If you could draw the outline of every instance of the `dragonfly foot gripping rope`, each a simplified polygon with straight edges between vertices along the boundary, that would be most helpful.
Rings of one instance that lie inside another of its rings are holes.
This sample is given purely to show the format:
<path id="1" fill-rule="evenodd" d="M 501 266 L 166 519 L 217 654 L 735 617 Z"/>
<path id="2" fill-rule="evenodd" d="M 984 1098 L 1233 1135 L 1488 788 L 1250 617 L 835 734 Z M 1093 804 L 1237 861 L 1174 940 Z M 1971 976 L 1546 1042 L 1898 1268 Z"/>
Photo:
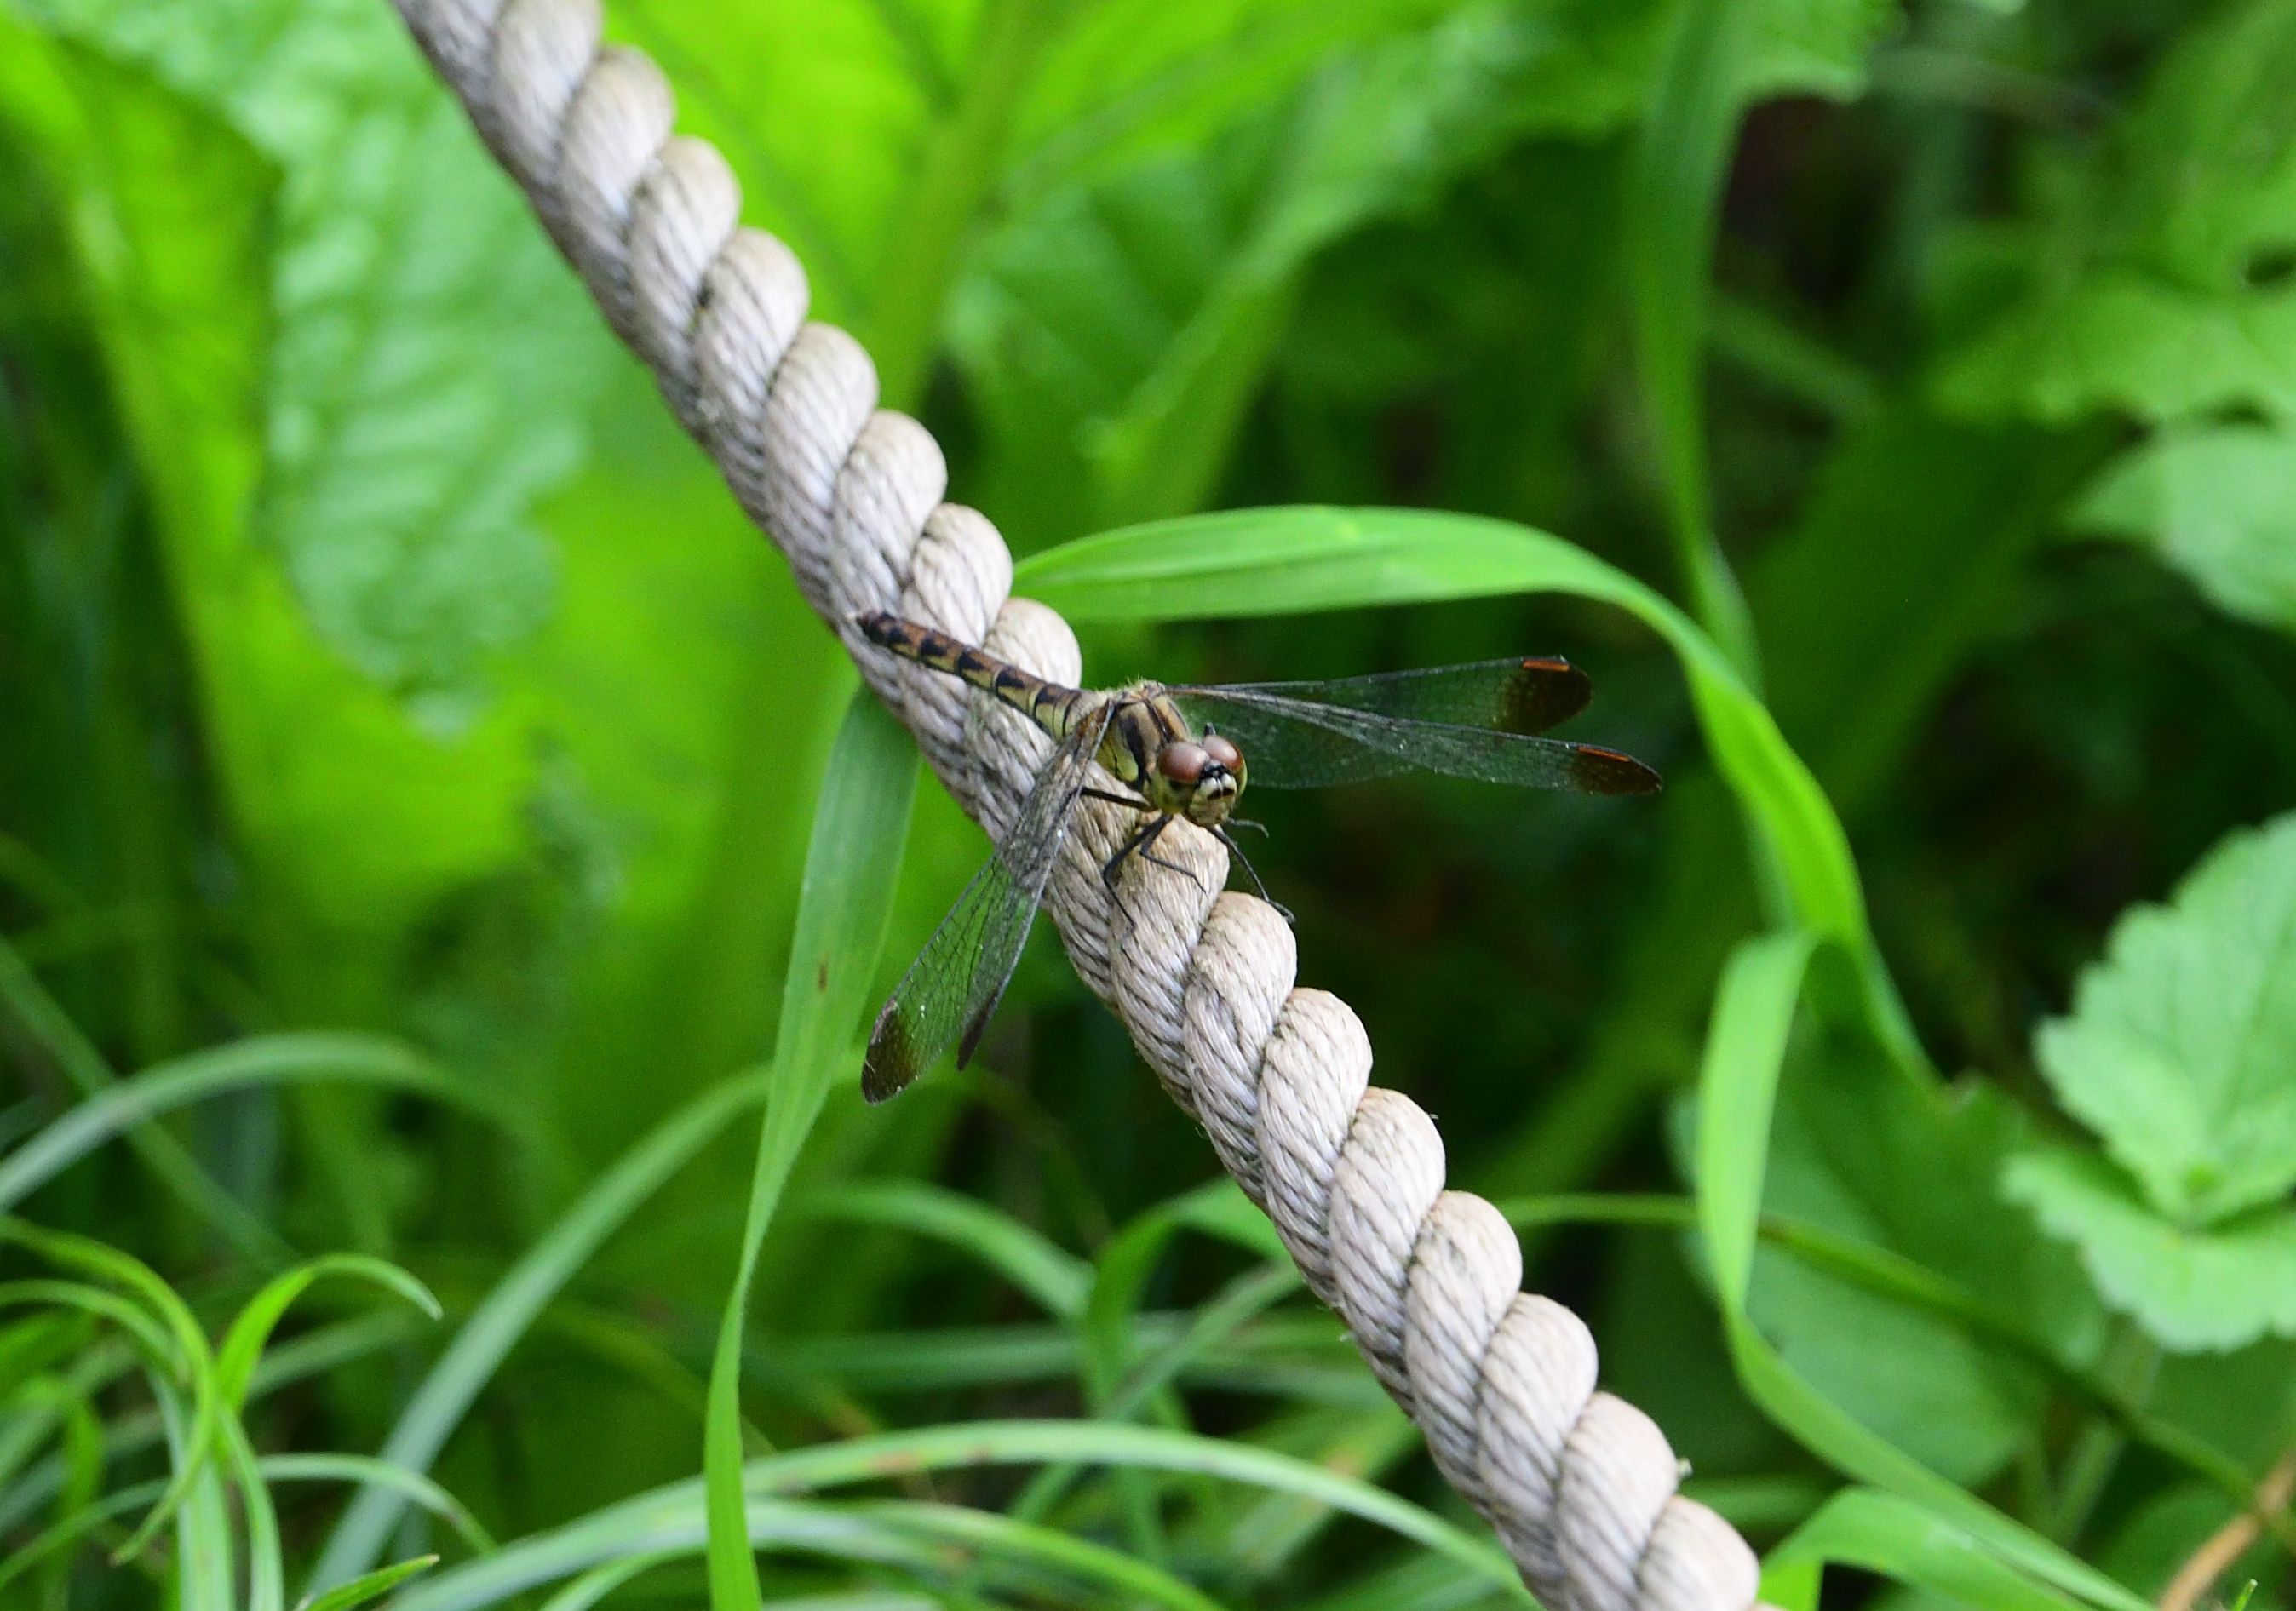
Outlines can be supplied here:
<path id="1" fill-rule="evenodd" d="M 1223 889 L 1227 858 L 1211 835 L 1180 822 L 1158 851 L 1194 875 L 1130 879 L 1119 902 L 1099 875 L 1132 826 L 1119 807 L 1086 802 L 1046 900 L 1081 978 L 1118 1012 L 1172 1097 L 1204 1127 L 1224 1166 L 1270 1214 L 1314 1292 L 1341 1314 L 1379 1379 L 1421 1427 L 1441 1472 L 1490 1522 L 1530 1586 L 1554 1611 L 1744 1611 L 1755 1602 L 1759 1572 L 1751 1549 L 1713 1511 L 1677 1493 L 1678 1461 L 1650 1418 L 1595 1387 L 1595 1349 L 1584 1324 L 1560 1304 L 1521 1291 L 1520 1244 L 1488 1201 L 1445 1188 L 1445 1154 L 1432 1122 L 1409 1098 L 1369 1084 L 1372 1051 L 1359 1020 L 1336 996 L 1295 986 L 1292 935 L 1267 903 Z M 995 837 L 1007 830 L 1050 740 L 1026 717 L 929 668 L 865 651 L 854 617 L 882 609 L 928 624 L 1052 681 L 1075 684 L 1081 670 L 1074 637 L 1052 610 L 1010 596 L 1011 559 L 994 527 L 978 512 L 948 504 L 939 449 L 914 420 L 880 410 L 869 358 L 844 332 L 808 321 L 804 271 L 778 240 L 739 225 L 739 184 L 712 146 L 672 134 L 675 97 L 643 53 L 602 45 L 596 0 L 395 0 L 418 41 L 586 282 L 614 329 L 652 367 L 671 407 L 790 561 L 804 597 L 846 643 L 956 799 Z"/>

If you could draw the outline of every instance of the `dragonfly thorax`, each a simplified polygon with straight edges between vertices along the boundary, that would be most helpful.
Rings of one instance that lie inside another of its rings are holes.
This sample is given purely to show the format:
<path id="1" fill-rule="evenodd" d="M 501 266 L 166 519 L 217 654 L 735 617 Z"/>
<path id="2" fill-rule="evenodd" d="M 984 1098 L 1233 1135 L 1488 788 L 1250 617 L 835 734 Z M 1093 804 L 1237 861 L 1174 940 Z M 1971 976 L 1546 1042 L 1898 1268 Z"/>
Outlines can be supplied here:
<path id="1" fill-rule="evenodd" d="M 1215 828 L 1226 822 L 1244 788 L 1247 773 L 1243 756 L 1231 739 L 1210 731 L 1196 735 L 1170 698 L 1153 684 L 1143 684 L 1119 694 L 1103 744 L 1103 761 L 1124 781 L 1133 786 L 1154 811 L 1185 818 L 1201 827 Z"/>

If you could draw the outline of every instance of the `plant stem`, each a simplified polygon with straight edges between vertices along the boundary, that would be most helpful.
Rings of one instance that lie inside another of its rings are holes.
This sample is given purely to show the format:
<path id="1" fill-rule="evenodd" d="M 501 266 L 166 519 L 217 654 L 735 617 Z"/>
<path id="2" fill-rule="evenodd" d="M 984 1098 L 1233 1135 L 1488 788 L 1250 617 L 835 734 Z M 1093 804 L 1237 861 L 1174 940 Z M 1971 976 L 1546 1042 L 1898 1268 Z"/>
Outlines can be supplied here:
<path id="1" fill-rule="evenodd" d="M 2054 1511 L 2047 1518 L 2046 1534 L 2058 1541 L 2070 1543 L 2080 1536 L 2128 1441 L 2123 1423 L 2114 1418 L 2100 1417 L 2084 1427 L 2066 1460 Z M 2143 1408 L 2161 1360 L 2159 1346 L 2130 1321 L 2118 1321 L 2099 1373 L 2115 1401 L 2133 1412 Z"/>
<path id="2" fill-rule="evenodd" d="M 2257 1489 L 2252 1508 L 2234 1517 L 2201 1545 L 2177 1573 L 2159 1599 L 2160 1611 L 2194 1611 L 2201 1599 L 2258 1540 L 2267 1525 L 2288 1509 L 2292 1497 L 2296 1497 L 2296 1448 L 2290 1449 L 2275 1464 Z"/>

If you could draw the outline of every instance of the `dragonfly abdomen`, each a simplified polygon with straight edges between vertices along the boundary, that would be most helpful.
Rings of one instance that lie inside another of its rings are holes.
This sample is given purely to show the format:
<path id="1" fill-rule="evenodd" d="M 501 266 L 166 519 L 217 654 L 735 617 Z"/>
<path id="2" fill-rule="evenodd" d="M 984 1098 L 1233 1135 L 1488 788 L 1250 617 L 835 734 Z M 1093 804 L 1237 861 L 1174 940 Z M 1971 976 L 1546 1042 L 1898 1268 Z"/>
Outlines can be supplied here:
<path id="1" fill-rule="evenodd" d="M 857 626 L 872 643 L 931 668 L 953 675 L 985 691 L 1031 719 L 1055 739 L 1063 737 L 1090 700 L 1082 691 L 1051 683 L 943 632 L 881 610 L 855 617 Z"/>

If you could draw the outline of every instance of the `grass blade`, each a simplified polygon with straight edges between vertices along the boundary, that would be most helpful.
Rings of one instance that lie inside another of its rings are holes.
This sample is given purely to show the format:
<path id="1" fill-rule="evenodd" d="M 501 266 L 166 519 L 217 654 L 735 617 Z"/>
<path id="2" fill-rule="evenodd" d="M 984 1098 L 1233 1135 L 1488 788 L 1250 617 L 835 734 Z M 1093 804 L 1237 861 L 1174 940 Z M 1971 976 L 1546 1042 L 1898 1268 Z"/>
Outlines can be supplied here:
<path id="1" fill-rule="evenodd" d="M 795 1161 L 833 1083 L 852 1072 L 840 1059 L 853 1041 L 882 951 L 914 797 L 918 763 L 914 743 L 866 693 L 857 695 L 836 740 L 816 806 L 741 1250 L 717 1339 L 708 1391 L 704 1445 L 708 1507 L 707 1561 L 711 1606 L 718 1611 L 753 1611 L 763 1604 L 741 1484 L 740 1374 L 742 1331 L 758 1253 Z"/>
<path id="2" fill-rule="evenodd" d="M 1791 1367 L 1753 1325 L 1748 1309 L 1773 1107 L 1789 1037 L 1806 979 L 1824 953 L 1810 936 L 1790 932 L 1751 939 L 1733 956 L 1719 990 L 1701 1075 L 1696 1182 L 1699 1215 L 1734 1367 L 1747 1393 L 1775 1423 L 1829 1464 L 1981 1541 L 1999 1560 L 2069 1596 L 2112 1611 L 2140 1611 L 2145 1603 L 2109 1577 L 1906 1455 L 1824 1396 Z"/>
<path id="3" fill-rule="evenodd" d="M 2037 1586 L 1959 1527 L 1903 1497 L 1871 1489 L 1852 1489 L 1837 1494 L 1770 1553 L 1765 1575 L 1821 1564 L 1837 1564 L 1884 1575 L 1906 1585 L 1986 1611 L 2065 1611 L 2066 1599 Z"/>
<path id="4" fill-rule="evenodd" d="M 887 1476 L 994 1465 L 1072 1461 L 1196 1474 L 1306 1498 L 1380 1525 L 1459 1565 L 1513 1606 L 1532 1604 L 1511 1563 L 1496 1547 L 1376 1486 L 1301 1460 L 1198 1435 L 1106 1423 L 1007 1421 L 962 1424 L 893 1433 L 750 1461 L 744 1473 L 746 1538 L 753 1544 L 867 1543 L 890 1551 L 893 1540 L 881 1530 L 856 1535 L 850 1518 L 832 1510 L 792 1509 L 776 1496 L 882 1480 Z M 612 1559 L 692 1545 L 702 1529 L 703 1484 L 691 1479 L 621 1501 L 545 1533 L 511 1543 L 486 1560 L 446 1572 L 404 1599 L 400 1611 L 471 1611 Z"/>
<path id="5" fill-rule="evenodd" d="M 1819 785 L 1727 655 L 1678 608 L 1632 577 L 1554 536 L 1501 519 L 1429 511 L 1295 506 L 1233 511 L 1150 523 L 1082 539 L 1037 554 L 1017 568 L 1015 586 L 1077 618 L 1136 621 L 1244 617 L 1365 606 L 1555 592 L 1618 607 L 1638 617 L 1667 644 L 1682 666 L 1711 757 L 1759 830 L 1759 843 L 1775 866 L 1796 924 L 1841 945 L 1860 961 L 1874 1032 L 1907 1067 L 1928 1066 L 1872 945 L 1864 897 L 1845 830 Z"/>
<path id="6" fill-rule="evenodd" d="M 12 1209 L 33 1191 L 105 1141 L 180 1106 L 230 1092 L 275 1084 L 339 1081 L 414 1092 L 484 1113 L 494 1111 L 482 1092 L 398 1042 L 376 1035 L 338 1033 L 294 1033 L 252 1037 L 157 1065 L 95 1092 L 0 1161 L 0 1213 Z"/>
<path id="7" fill-rule="evenodd" d="M 301 1611 L 350 1611 L 371 1603 L 437 1564 L 439 1557 L 427 1554 L 371 1572 L 313 1599 Z"/>
<path id="8" fill-rule="evenodd" d="M 317 1280 L 332 1275 L 358 1278 L 398 1295 L 435 1321 L 443 1313 L 434 1296 L 419 1280 L 394 1264 L 362 1255 L 339 1254 L 311 1260 L 272 1280 L 240 1311 L 217 1354 L 217 1382 L 226 1407 L 234 1414 L 243 1406 L 257 1364 L 277 1322 L 298 1296 Z"/>
<path id="9" fill-rule="evenodd" d="M 130 1132 L 132 1145 L 161 1182 L 242 1255 L 258 1265 L 281 1263 L 292 1253 L 271 1230 L 229 1195 L 161 1125 L 149 1121 L 135 1124 Z M 113 1088 L 119 1082 L 108 1063 L 5 940 L 0 938 L 0 1000 L 86 1096 L 95 1097 Z"/>
<path id="10" fill-rule="evenodd" d="M 726 1081 L 667 1118 L 603 1174 L 504 1277 L 463 1326 L 408 1402 L 380 1455 L 384 1463 L 424 1473 L 497 1367 L 541 1311 L 607 1239 L 738 1114 L 764 1097 L 767 1084 L 752 1075 Z M 347 1583 L 371 1567 L 406 1502 L 399 1492 L 370 1485 L 363 1488 L 331 1536 L 313 1576 L 315 1591 Z"/>
<path id="11" fill-rule="evenodd" d="M 1092 1283 L 1091 1266 L 1016 1218 L 958 1192 L 924 1182 L 873 1181 L 851 1182 L 814 1194 L 803 1205 L 805 1214 L 852 1224 L 899 1231 L 939 1240 L 970 1254 L 1057 1318 L 1073 1318 L 1082 1312 Z"/>
<path id="12" fill-rule="evenodd" d="M 1706 315 L 1720 194 L 1736 135 L 1743 58 L 1757 16 L 1752 8 L 1726 0 L 1691 0 L 1675 23 L 1647 119 L 1636 144 L 1628 194 L 1627 240 L 1636 347 L 1665 484 L 1667 520 L 1681 582 L 1699 621 L 1751 684 L 1759 681 L 1757 644 L 1748 605 L 1714 535 L 1707 462 L 1702 382 Z"/>

